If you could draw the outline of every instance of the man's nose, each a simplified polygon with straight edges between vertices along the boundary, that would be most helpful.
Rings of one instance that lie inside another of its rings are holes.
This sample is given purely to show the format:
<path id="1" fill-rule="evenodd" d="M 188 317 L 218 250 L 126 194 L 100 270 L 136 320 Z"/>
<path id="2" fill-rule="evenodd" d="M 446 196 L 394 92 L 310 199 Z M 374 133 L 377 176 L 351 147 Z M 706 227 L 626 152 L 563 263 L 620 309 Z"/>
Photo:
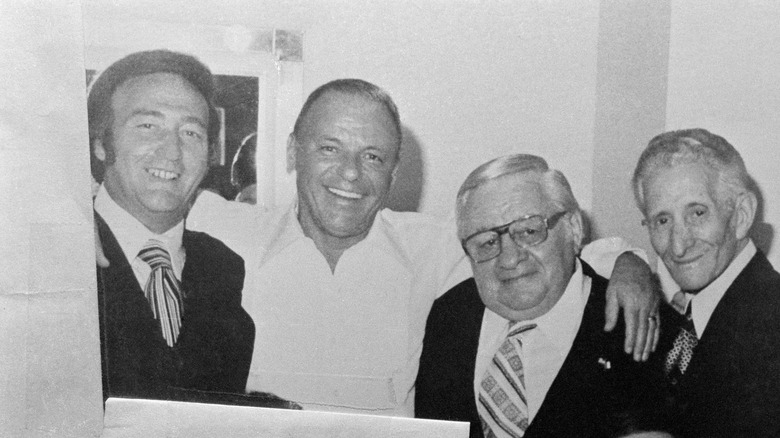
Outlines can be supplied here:
<path id="1" fill-rule="evenodd" d="M 501 252 L 498 257 L 498 263 L 501 268 L 508 269 L 513 269 L 521 262 L 528 258 L 528 250 L 516 244 L 508 232 L 500 236 L 501 242 Z"/>
<path id="2" fill-rule="evenodd" d="M 694 240 L 692 235 L 692 231 L 689 226 L 682 222 L 678 222 L 673 225 L 671 239 L 671 243 L 673 252 L 676 257 L 682 257 L 692 245 Z"/>
<path id="3" fill-rule="evenodd" d="M 351 181 L 355 181 L 360 177 L 361 169 L 359 156 L 351 154 L 344 154 L 341 159 L 339 165 L 339 173 L 344 180 Z"/>
<path id="4" fill-rule="evenodd" d="M 177 132 L 167 131 L 161 140 L 160 146 L 157 150 L 157 153 L 161 155 L 168 160 L 175 161 L 180 159 L 182 155 L 182 150 L 184 141 Z"/>

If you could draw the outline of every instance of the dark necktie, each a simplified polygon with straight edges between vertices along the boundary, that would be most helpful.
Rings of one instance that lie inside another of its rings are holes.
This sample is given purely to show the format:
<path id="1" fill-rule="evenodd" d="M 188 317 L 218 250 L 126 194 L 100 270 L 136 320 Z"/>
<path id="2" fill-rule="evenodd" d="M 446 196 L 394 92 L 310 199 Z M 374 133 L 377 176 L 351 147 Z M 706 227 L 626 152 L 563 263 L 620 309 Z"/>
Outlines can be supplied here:
<path id="1" fill-rule="evenodd" d="M 690 303 L 685 314 L 685 318 L 676 337 L 672 348 L 667 355 L 664 367 L 665 372 L 672 384 L 677 384 L 682 375 L 684 374 L 692 358 L 694 348 L 698 345 L 698 340 L 694 324 L 692 318 L 692 303 Z"/>
<path id="2" fill-rule="evenodd" d="M 529 417 L 524 379 L 523 364 L 521 358 L 522 344 L 519 333 L 535 328 L 535 324 L 518 327 L 515 322 L 504 341 L 488 366 L 480 383 L 478 402 L 478 410 L 482 423 L 485 438 L 502 437 L 508 437 L 521 438 L 529 425 Z"/>
<path id="3" fill-rule="evenodd" d="M 174 274 L 169 254 L 160 241 L 150 239 L 138 255 L 140 259 L 149 264 L 152 270 L 146 285 L 144 292 L 153 312 L 155 319 L 159 321 L 163 335 L 169 347 L 173 347 L 180 333 L 182 306 L 180 285 Z"/>

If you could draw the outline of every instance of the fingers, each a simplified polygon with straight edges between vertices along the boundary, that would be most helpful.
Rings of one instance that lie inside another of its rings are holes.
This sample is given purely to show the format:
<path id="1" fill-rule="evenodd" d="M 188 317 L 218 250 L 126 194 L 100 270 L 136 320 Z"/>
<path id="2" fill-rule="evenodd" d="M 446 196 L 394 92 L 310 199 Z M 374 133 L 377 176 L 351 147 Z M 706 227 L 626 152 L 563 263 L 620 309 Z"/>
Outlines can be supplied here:
<path id="1" fill-rule="evenodd" d="M 625 332 L 624 350 L 626 354 L 632 354 L 635 348 L 637 330 L 639 329 L 638 317 L 638 313 L 636 309 L 624 309 Z"/>
<path id="2" fill-rule="evenodd" d="M 650 312 L 648 317 L 642 319 L 646 321 L 647 331 L 644 336 L 640 333 L 641 329 L 637 332 L 638 339 L 641 335 L 644 345 L 643 349 L 639 347 L 639 343 L 637 340 L 637 346 L 634 352 L 634 359 L 637 361 L 647 361 L 651 353 L 655 351 L 658 343 L 660 332 L 660 321 L 657 308 L 657 305 L 656 308 Z"/>
<path id="3" fill-rule="evenodd" d="M 646 337 L 648 322 L 646 316 L 643 316 L 642 308 L 635 308 L 637 309 L 626 310 L 627 315 L 626 320 L 626 354 L 632 354 L 635 361 L 641 360 L 641 356 L 644 348 Z M 629 339 L 633 341 L 630 347 L 628 343 Z M 633 323 L 633 328 L 628 325 Z"/>
<path id="4" fill-rule="evenodd" d="M 634 349 L 634 360 L 638 362 L 644 362 L 649 358 L 653 348 L 653 339 L 657 337 L 658 327 L 658 317 L 651 314 L 647 318 L 643 318 L 647 327 L 647 332 L 644 334 L 637 333 L 637 336 L 642 336 L 642 348 L 638 347 Z"/>
<path id="5" fill-rule="evenodd" d="M 617 323 L 620 308 L 618 302 L 617 297 L 615 293 L 609 293 L 609 289 L 606 296 L 605 319 L 605 324 L 604 331 L 612 331 L 615 327 Z"/>
<path id="6" fill-rule="evenodd" d="M 659 341 L 661 329 L 660 308 L 660 298 L 658 298 L 655 303 L 655 306 L 651 313 L 654 317 L 655 324 L 654 325 L 654 331 L 650 351 L 648 354 L 656 351 L 657 346 Z"/>
<path id="7" fill-rule="evenodd" d="M 655 328 L 651 347 L 650 352 L 651 353 L 656 351 L 660 336 L 660 332 L 661 330 L 660 325 L 660 321 L 657 317 L 656 319 L 657 323 L 655 324 L 656 328 Z M 648 352 L 648 356 L 649 358 L 649 354 Z"/>

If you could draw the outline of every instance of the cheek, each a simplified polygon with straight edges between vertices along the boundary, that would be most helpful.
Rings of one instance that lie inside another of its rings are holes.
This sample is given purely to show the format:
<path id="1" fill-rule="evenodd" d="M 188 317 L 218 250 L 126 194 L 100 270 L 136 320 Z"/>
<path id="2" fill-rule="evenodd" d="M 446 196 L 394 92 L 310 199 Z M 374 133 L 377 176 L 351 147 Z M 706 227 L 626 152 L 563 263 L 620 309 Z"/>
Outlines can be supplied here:
<path id="1" fill-rule="evenodd" d="M 296 172 L 299 178 L 305 181 L 316 179 L 318 176 L 326 173 L 328 169 L 333 167 L 326 162 L 310 159 L 305 159 L 296 166 Z"/>
<path id="2" fill-rule="evenodd" d="M 659 233 L 651 233 L 649 234 L 651 244 L 656 253 L 661 254 L 665 252 L 668 247 L 669 243 L 669 238 L 667 234 Z"/>
<path id="3" fill-rule="evenodd" d="M 392 182 L 392 173 L 384 170 L 369 169 L 364 171 L 364 173 L 368 178 L 374 188 L 379 192 L 388 192 Z"/>
<path id="4" fill-rule="evenodd" d="M 495 289 L 497 282 L 495 275 L 493 273 L 492 264 L 490 261 L 477 264 L 473 262 L 471 263 L 474 276 L 480 291 L 486 291 Z"/>
<path id="5" fill-rule="evenodd" d="M 136 145 L 138 144 L 132 146 L 120 145 L 114 148 L 115 158 L 118 162 L 123 161 L 129 164 L 138 163 L 143 161 L 152 159 L 156 149 L 154 145 L 144 144 Z"/>
<path id="6" fill-rule="evenodd" d="M 198 150 L 196 151 L 183 151 L 183 160 L 186 167 L 194 171 L 203 170 L 207 170 L 208 166 L 208 155 L 207 151 Z"/>

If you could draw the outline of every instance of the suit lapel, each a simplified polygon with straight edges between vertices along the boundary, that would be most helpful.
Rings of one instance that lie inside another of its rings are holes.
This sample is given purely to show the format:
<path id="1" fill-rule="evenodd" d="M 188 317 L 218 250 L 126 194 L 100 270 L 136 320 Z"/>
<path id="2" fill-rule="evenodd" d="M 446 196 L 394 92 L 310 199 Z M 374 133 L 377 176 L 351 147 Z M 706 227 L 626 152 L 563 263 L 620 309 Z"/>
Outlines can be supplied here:
<path id="1" fill-rule="evenodd" d="M 734 343 L 738 341 L 736 334 L 743 318 L 750 318 L 750 310 L 746 308 L 752 303 L 751 293 L 757 279 L 761 277 L 759 253 L 757 253 L 729 287 L 715 308 L 711 316 L 695 350 L 689 366 L 681 383 L 681 393 L 693 396 L 698 393 L 698 389 L 703 389 L 707 387 L 708 375 L 716 368 L 721 368 L 717 364 L 731 361 L 729 355 Z"/>
<path id="2" fill-rule="evenodd" d="M 101 345 L 108 390 L 104 389 L 105 394 L 125 395 L 155 396 L 162 386 L 160 382 L 174 382 L 178 363 L 175 353 L 165 343 L 159 323 L 154 319 L 152 311 L 140 287 L 131 267 L 115 237 L 100 216 L 96 212 L 95 217 L 104 252 L 110 263 L 109 268 L 98 268 L 98 284 L 99 304 L 101 308 Z"/>
<path id="3" fill-rule="evenodd" d="M 101 217 L 97 214 L 100 235 L 105 255 L 111 263 L 107 269 L 99 268 L 99 281 L 105 287 L 101 288 L 106 296 L 104 309 L 108 317 L 124 320 L 132 319 L 136 322 L 142 322 L 149 327 L 156 327 L 162 341 L 162 335 L 149 305 L 129 263 L 115 237 Z"/>

